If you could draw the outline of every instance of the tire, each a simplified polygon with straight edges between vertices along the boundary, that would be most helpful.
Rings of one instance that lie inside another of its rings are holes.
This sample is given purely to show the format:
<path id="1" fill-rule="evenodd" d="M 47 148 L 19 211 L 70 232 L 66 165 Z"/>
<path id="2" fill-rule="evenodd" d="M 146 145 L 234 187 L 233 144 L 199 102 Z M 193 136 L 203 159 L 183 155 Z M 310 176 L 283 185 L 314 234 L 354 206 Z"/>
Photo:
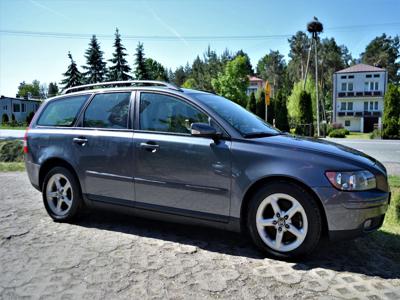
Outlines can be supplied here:
<path id="1" fill-rule="evenodd" d="M 48 214 L 54 221 L 61 222 L 68 222 L 76 218 L 83 206 L 82 196 L 80 186 L 76 177 L 67 169 L 63 167 L 55 167 L 46 174 L 42 188 L 42 196 L 44 205 Z"/>
<path id="2" fill-rule="evenodd" d="M 250 235 L 255 245 L 264 252 L 276 257 L 285 259 L 296 258 L 310 254 L 315 249 L 319 242 L 321 236 L 322 222 L 321 214 L 314 197 L 298 185 L 288 182 L 281 181 L 271 183 L 257 191 L 251 200 L 247 216 L 247 224 Z"/>

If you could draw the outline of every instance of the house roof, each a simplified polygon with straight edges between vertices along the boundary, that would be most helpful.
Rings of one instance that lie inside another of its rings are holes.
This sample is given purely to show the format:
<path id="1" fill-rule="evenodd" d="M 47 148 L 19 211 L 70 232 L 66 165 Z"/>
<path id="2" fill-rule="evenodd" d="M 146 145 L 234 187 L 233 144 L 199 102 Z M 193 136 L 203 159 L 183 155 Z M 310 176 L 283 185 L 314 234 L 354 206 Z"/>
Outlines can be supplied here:
<path id="1" fill-rule="evenodd" d="M 365 64 L 357 64 L 355 65 L 338 71 L 335 73 L 347 73 L 364 72 L 378 72 L 385 71 L 385 69 Z"/>
<path id="2" fill-rule="evenodd" d="M 5 100 L 8 99 L 13 100 L 26 101 L 41 102 L 42 102 L 41 100 L 37 99 L 29 99 L 21 98 L 9 97 L 2 95 L 0 96 L 0 100 L 5 99 Z"/>
<path id="3" fill-rule="evenodd" d="M 263 82 L 263 80 L 257 77 L 253 76 L 248 76 L 250 81 L 256 81 Z"/>

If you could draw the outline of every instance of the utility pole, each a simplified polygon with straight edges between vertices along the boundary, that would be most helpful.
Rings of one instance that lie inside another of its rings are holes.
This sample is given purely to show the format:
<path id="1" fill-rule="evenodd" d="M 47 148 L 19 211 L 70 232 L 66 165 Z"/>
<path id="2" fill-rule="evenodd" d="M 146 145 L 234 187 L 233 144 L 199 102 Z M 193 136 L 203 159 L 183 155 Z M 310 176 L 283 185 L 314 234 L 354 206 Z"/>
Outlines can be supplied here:
<path id="1" fill-rule="evenodd" d="M 323 30 L 323 23 L 319 22 L 318 18 L 314 17 L 314 20 L 308 23 L 307 25 L 307 29 L 312 35 L 312 42 L 310 46 L 308 58 L 304 84 L 305 89 L 308 68 L 309 60 L 310 57 L 312 44 L 314 43 L 315 53 L 315 75 L 316 95 L 316 108 L 317 130 L 317 135 L 319 138 L 320 134 L 320 127 L 319 106 L 319 99 L 318 78 L 318 57 L 317 44 L 318 36 Z"/>

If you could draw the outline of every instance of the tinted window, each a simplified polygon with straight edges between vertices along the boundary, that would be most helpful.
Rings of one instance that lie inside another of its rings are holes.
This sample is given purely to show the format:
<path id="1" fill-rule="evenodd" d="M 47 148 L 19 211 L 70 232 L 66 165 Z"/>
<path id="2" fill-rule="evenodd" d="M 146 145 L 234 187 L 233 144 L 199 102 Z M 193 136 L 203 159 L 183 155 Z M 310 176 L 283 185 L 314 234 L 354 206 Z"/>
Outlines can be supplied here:
<path id="1" fill-rule="evenodd" d="M 211 94 L 203 93 L 194 93 L 190 95 L 197 99 L 209 107 L 213 110 L 222 118 L 231 125 L 237 130 L 245 137 L 254 137 L 262 134 L 269 135 L 275 135 L 281 132 L 274 128 L 272 126 L 248 111 L 241 106 L 223 97 Z"/>
<path id="2" fill-rule="evenodd" d="M 141 93 L 140 106 L 140 129 L 144 130 L 153 131 L 167 132 L 184 133 L 189 134 L 191 125 L 193 123 L 209 123 L 208 116 L 192 106 L 176 98 L 167 95 L 147 93 Z"/>
<path id="3" fill-rule="evenodd" d="M 75 121 L 80 109 L 84 103 L 89 97 L 91 95 L 82 95 L 78 96 L 75 96 L 53 101 L 48 104 L 41 115 L 37 123 L 38 125 L 53 126 L 71 126 Z"/>
<path id="4" fill-rule="evenodd" d="M 90 103 L 85 112 L 83 125 L 84 127 L 101 128 L 105 128 L 126 129 L 128 124 L 128 116 L 130 97 L 131 93 L 111 93 L 107 94 L 100 94 L 95 96 Z"/>

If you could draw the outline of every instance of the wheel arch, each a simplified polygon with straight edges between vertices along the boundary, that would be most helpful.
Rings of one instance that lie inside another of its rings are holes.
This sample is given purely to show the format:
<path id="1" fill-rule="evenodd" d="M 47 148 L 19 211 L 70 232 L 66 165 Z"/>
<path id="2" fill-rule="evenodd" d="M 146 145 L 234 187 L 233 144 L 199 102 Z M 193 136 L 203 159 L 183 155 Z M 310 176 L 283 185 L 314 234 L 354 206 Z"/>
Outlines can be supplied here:
<path id="1" fill-rule="evenodd" d="M 72 165 L 65 160 L 64 159 L 55 157 L 56 158 L 50 158 L 43 162 L 41 165 L 39 172 L 39 187 L 42 192 L 44 177 L 45 179 L 46 175 L 52 168 L 57 167 L 63 167 L 69 170 L 76 178 L 80 189 L 81 189 L 79 178 L 76 171 L 75 170 Z"/>
<path id="2" fill-rule="evenodd" d="M 240 224 L 242 232 L 247 232 L 247 213 L 252 197 L 256 193 L 258 189 L 266 185 L 277 182 L 288 182 L 299 186 L 308 192 L 314 199 L 318 207 L 321 214 L 322 220 L 322 233 L 325 237 L 328 233 L 328 225 L 325 210 L 321 201 L 315 192 L 308 186 L 303 182 L 297 179 L 292 177 L 279 175 L 280 176 L 271 176 L 262 178 L 252 184 L 247 190 L 243 198 L 240 213 Z"/>

